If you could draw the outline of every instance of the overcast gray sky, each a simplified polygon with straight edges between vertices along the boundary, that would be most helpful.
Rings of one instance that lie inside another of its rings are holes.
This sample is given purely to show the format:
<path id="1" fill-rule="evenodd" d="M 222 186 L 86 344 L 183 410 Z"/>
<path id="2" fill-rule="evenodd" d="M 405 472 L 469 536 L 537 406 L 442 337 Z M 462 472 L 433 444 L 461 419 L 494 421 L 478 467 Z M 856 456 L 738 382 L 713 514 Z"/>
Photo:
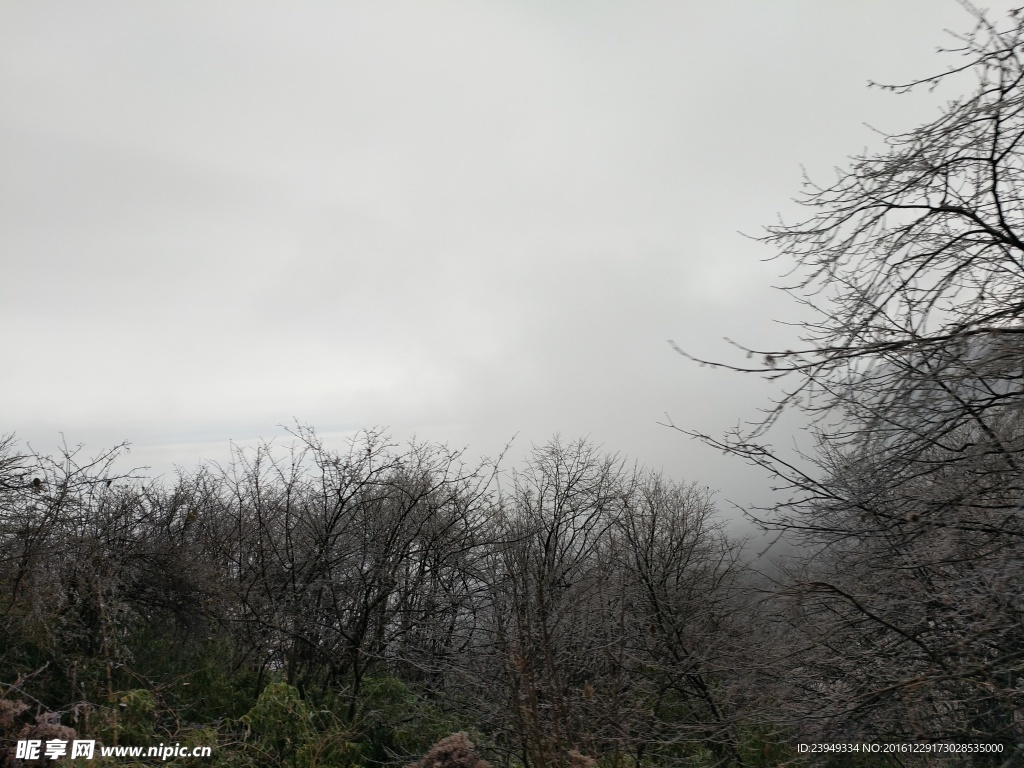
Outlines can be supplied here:
<path id="1" fill-rule="evenodd" d="M 132 461 L 161 471 L 227 455 L 228 444 L 283 435 L 278 425 L 298 418 L 334 439 L 360 427 L 385 426 L 400 440 L 412 434 L 493 455 L 517 432 L 516 455 L 556 433 L 590 439 L 673 475 L 721 488 L 721 498 L 749 503 L 764 485 L 750 471 L 657 424 L 667 411 L 677 424 L 717 432 L 754 415 L 773 390 L 755 379 L 699 368 L 671 352 L 667 338 L 703 356 L 732 357 L 721 337 L 784 347 L 792 332 L 770 321 L 797 318 L 792 302 L 771 288 L 783 265 L 761 262 L 771 251 L 740 236 L 795 212 L 802 164 L 815 179 L 827 180 L 848 155 L 880 143 L 865 123 L 893 133 L 929 120 L 952 92 L 901 97 L 865 88 L 868 80 L 899 81 L 933 73 L 952 62 L 934 51 L 971 20 L 953 0 L 630 2 L 45 2 L 0 2 L 0 432 L 13 431 L 46 453 L 65 438 L 93 450 L 124 440 L 133 442 Z M 1011 3 L 992 4 L 998 17 Z"/>

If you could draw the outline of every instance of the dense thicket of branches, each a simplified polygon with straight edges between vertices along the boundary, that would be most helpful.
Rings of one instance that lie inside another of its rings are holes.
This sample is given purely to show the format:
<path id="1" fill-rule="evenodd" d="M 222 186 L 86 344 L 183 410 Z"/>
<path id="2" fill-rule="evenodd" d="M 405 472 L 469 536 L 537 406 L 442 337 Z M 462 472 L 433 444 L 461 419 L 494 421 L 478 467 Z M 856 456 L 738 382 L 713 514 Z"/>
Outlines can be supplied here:
<path id="1" fill-rule="evenodd" d="M 152 743 L 178 738 L 218 739 L 227 763 L 354 765 L 408 761 L 445 733 L 469 728 L 495 760 L 544 768 L 588 763 L 584 752 L 624 765 L 649 760 L 671 763 L 700 758 L 708 765 L 741 761 L 745 746 L 740 643 L 737 550 L 717 527 L 709 494 L 632 467 L 581 442 L 538 447 L 525 467 L 500 478 L 495 467 L 462 465 L 459 454 L 436 445 L 414 444 L 400 452 L 379 433 L 362 433 L 341 453 L 327 449 L 312 430 L 301 428 L 290 451 L 240 451 L 229 467 L 206 466 L 164 484 L 109 475 L 116 451 L 80 466 L 70 450 L 58 460 L 20 453 L 9 438 L 0 449 L 0 713 L 6 746 L 47 716 L 109 743 Z"/>
<path id="2" fill-rule="evenodd" d="M 829 187 L 808 183 L 802 202 L 811 212 L 804 222 L 771 227 L 765 239 L 792 266 L 790 292 L 818 314 L 805 325 L 802 350 L 745 351 L 765 362 L 761 372 L 790 386 L 763 421 L 720 440 L 701 435 L 708 442 L 770 469 L 791 497 L 765 514 L 766 524 L 800 538 L 811 553 L 778 592 L 788 600 L 778 616 L 792 653 L 774 664 L 801 693 L 785 697 L 780 719 L 819 738 L 959 739 L 1000 743 L 1024 760 L 1024 524 L 1024 109 L 1024 25 L 1018 12 L 1000 27 L 976 13 L 976 29 L 957 39 L 958 67 L 931 79 L 891 90 L 968 81 L 969 94 L 948 103 L 936 120 L 906 134 L 891 136 L 883 153 L 858 156 Z M 782 412 L 800 409 L 814 423 L 815 451 L 800 465 L 779 458 L 762 439 Z"/>

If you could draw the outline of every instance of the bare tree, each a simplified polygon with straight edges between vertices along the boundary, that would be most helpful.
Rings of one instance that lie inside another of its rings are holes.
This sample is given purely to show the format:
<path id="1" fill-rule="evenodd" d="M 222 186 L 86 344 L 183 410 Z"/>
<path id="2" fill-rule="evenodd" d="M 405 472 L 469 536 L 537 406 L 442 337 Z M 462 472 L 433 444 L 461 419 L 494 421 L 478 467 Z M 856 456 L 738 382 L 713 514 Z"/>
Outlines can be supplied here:
<path id="1" fill-rule="evenodd" d="M 720 764 L 742 765 L 738 727 L 742 709 L 736 684 L 749 664 L 739 637 L 749 629 L 741 582 L 740 546 L 728 539 L 717 522 L 710 489 L 672 483 L 659 476 L 647 474 L 635 487 L 617 524 L 612 556 L 623 574 L 629 621 L 636 630 L 627 645 L 628 686 L 645 692 L 646 706 L 640 718 L 633 717 L 628 727 L 634 735 L 636 758 L 670 755 L 674 749 L 697 745 L 710 749 Z"/>
<path id="2" fill-rule="evenodd" d="M 506 673 L 504 706 L 513 714 L 524 761 L 539 768 L 567 764 L 569 748 L 577 747 L 583 736 L 576 705 L 595 670 L 593 663 L 604 655 L 601 627 L 605 624 L 596 598 L 610 573 L 601 567 L 600 547 L 622 501 L 624 473 L 620 459 L 599 455 L 594 447 L 582 441 L 564 447 L 558 439 L 534 451 L 525 470 L 513 476 L 513 489 L 505 504 L 500 537 L 507 543 L 496 551 L 493 636 L 504 657 L 499 660 Z"/>
<path id="3" fill-rule="evenodd" d="M 809 652 L 788 670 L 797 682 L 790 701 L 803 725 L 817 723 L 822 732 L 930 738 L 970 737 L 1014 746 L 1022 742 L 1024 638 L 1020 573 L 1024 558 L 1024 423 L 1024 98 L 1024 24 L 1018 11 L 1000 26 L 965 4 L 977 23 L 949 51 L 961 61 L 944 73 L 902 86 L 884 86 L 897 92 L 969 79 L 969 94 L 948 103 L 937 120 L 907 133 L 888 137 L 885 152 L 858 156 L 830 187 L 807 182 L 802 203 L 812 210 L 810 219 L 769 228 L 765 241 L 792 263 L 790 293 L 818 314 L 803 326 L 803 349 L 743 350 L 764 362 L 757 367 L 728 366 L 792 383 L 759 423 L 721 439 L 699 434 L 705 441 L 771 470 L 792 496 L 773 510 L 768 525 L 800 534 L 814 555 L 784 591 L 794 601 L 789 620 Z M 765 433 L 785 410 L 801 410 L 813 420 L 818 452 L 801 465 L 783 459 L 764 442 Z"/>
<path id="4" fill-rule="evenodd" d="M 742 666 L 731 632 L 738 630 L 740 605 L 734 599 L 738 551 L 713 522 L 714 511 L 708 490 L 678 485 L 599 451 L 584 441 L 565 444 L 557 439 L 533 451 L 526 468 L 515 475 L 493 516 L 495 525 L 479 611 L 479 642 L 466 662 L 466 694 L 508 759 L 541 768 L 573 765 L 573 752 L 600 755 L 614 765 L 633 765 L 647 760 L 684 763 L 699 757 L 710 765 L 742 765 L 737 728 L 737 703 L 729 675 Z"/>
<path id="5" fill-rule="evenodd" d="M 417 669 L 426 675 L 436 668 L 454 639 L 455 625 L 464 598 L 462 563 L 479 544 L 479 506 L 486 498 L 487 474 L 479 467 L 464 467 L 458 453 L 439 446 L 415 444 L 400 454 L 378 432 L 364 432 L 351 441 L 345 454 L 328 450 L 311 429 L 298 429 L 299 445 L 285 458 L 275 457 L 268 445 L 238 457 L 224 473 L 224 503 L 236 536 L 225 541 L 235 577 L 238 624 L 266 667 L 282 669 L 288 682 L 303 690 L 310 684 L 337 687 L 349 698 L 349 720 L 355 719 L 363 681 L 374 672 Z"/>

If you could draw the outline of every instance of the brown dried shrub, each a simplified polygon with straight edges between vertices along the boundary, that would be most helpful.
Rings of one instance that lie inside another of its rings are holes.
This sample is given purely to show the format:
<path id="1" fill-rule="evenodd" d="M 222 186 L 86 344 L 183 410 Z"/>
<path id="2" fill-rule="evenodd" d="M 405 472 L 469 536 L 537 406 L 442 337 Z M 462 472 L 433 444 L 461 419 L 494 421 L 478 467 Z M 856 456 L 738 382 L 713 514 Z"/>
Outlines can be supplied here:
<path id="1" fill-rule="evenodd" d="M 34 739 L 43 741 L 52 740 L 60 740 L 71 741 L 77 738 L 78 734 L 75 729 L 60 724 L 60 714 L 55 712 L 47 712 L 37 716 L 35 724 L 23 726 L 18 738 L 22 740 L 27 739 Z"/>
<path id="2" fill-rule="evenodd" d="M 569 768 L 596 768 L 598 762 L 593 758 L 585 755 L 574 749 L 568 752 L 569 762 Z"/>
<path id="3" fill-rule="evenodd" d="M 456 732 L 435 743 L 425 755 L 419 761 L 409 764 L 405 768 L 491 768 L 490 764 L 475 753 L 475 746 L 466 732 Z"/>
<path id="4" fill-rule="evenodd" d="M 23 740 L 40 740 L 43 744 L 51 740 L 59 740 L 67 742 L 67 748 L 70 753 L 71 742 L 79 737 L 76 730 L 60 724 L 60 713 L 47 712 L 37 716 L 35 724 L 24 724 L 16 736 L 12 734 L 7 748 L 0 755 L 0 768 L 18 768 L 31 764 L 21 760 L 16 759 L 16 741 Z M 12 726 L 15 717 L 29 708 L 20 702 L 14 702 L 15 707 L 3 707 L 4 700 L 0 700 L 0 712 L 5 712 L 10 716 Z M 0 725 L 4 722 L 2 713 L 0 715 Z"/>
<path id="5" fill-rule="evenodd" d="M 21 716 L 30 708 L 25 702 L 0 698 L 0 768 L 5 768 L 13 764 L 15 752 L 15 743 L 22 729 Z"/>
<path id="6" fill-rule="evenodd" d="M 7 699 L 0 699 L 0 738 L 5 739 L 12 738 L 15 730 L 18 717 L 28 709 L 28 705 L 20 701 L 14 701 Z"/>

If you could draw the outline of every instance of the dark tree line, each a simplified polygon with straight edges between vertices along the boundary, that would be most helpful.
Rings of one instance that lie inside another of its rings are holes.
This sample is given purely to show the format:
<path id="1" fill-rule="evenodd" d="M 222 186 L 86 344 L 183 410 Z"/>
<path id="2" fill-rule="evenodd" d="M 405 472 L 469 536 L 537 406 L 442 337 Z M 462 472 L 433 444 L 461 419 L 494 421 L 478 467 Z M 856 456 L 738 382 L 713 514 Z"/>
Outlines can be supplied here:
<path id="1" fill-rule="evenodd" d="M 111 743 L 175 738 L 209 729 L 237 761 L 273 761 L 290 755 L 314 765 L 406 761 L 447 731 L 473 728 L 485 749 L 501 763 L 555 768 L 590 753 L 620 764 L 701 759 L 710 764 L 742 761 L 745 701 L 738 691 L 739 550 L 719 530 L 709 494 L 603 455 L 586 443 L 552 442 L 535 450 L 523 469 L 500 476 L 494 465 L 465 466 L 459 454 L 437 445 L 415 444 L 400 450 L 379 433 L 363 432 L 341 452 L 328 449 L 311 429 L 299 428 L 289 452 L 265 446 L 238 454 L 228 467 L 204 466 L 167 484 L 109 475 L 115 451 L 81 465 L 70 450 L 59 460 L 19 453 L 12 439 L 4 443 L 0 499 L 0 659 L 4 701 L 32 704 L 5 727 L 8 741 L 31 727 L 32 716 L 50 717 Z M 248 740 L 278 727 L 287 735 L 271 737 L 255 755 Z M 331 739 L 343 747 L 315 757 L 311 746 Z M 303 727 L 281 724 L 301 710 Z"/>

